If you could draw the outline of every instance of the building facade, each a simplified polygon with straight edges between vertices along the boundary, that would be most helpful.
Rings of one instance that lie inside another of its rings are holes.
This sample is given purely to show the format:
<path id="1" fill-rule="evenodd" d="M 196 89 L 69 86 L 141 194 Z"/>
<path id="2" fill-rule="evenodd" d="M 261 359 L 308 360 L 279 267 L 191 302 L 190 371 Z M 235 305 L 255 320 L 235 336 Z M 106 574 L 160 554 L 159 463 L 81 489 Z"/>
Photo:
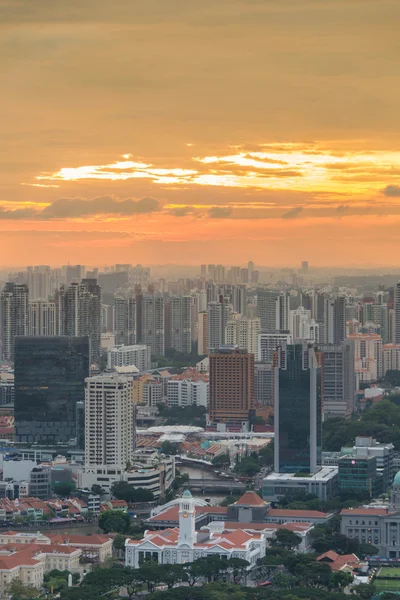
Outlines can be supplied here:
<path id="1" fill-rule="evenodd" d="M 120 367 L 133 365 L 137 367 L 138 371 L 141 372 L 148 370 L 151 366 L 151 347 L 144 345 L 130 345 L 126 346 L 122 345 L 120 346 L 116 346 L 108 350 L 107 363 L 108 368 L 111 369 L 116 366 Z"/>
<path id="2" fill-rule="evenodd" d="M 76 436 L 76 404 L 84 399 L 84 382 L 89 372 L 89 341 L 87 337 L 52 336 L 34 337 L 17 337 L 15 349 L 15 414 L 16 440 L 22 442 L 37 442 L 47 440 L 67 442 Z"/>
<path id="3" fill-rule="evenodd" d="M 209 420 L 214 423 L 224 423 L 228 422 L 241 423 L 248 422 L 254 407 L 254 355 L 241 350 L 234 346 L 221 346 L 218 353 L 209 354 L 210 365 L 209 412 Z"/>

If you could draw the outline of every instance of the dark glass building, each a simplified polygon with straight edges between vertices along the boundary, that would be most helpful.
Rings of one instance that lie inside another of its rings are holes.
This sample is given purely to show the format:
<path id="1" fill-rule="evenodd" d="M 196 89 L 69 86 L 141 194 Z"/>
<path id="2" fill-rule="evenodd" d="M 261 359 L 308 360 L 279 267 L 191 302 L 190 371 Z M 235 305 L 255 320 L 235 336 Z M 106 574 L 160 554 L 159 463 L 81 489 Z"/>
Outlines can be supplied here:
<path id="1" fill-rule="evenodd" d="M 281 368 L 279 359 L 281 348 L 275 354 L 274 382 L 275 402 L 275 463 L 274 467 L 276 472 L 283 473 L 315 473 L 321 464 L 322 409 L 321 392 L 321 369 L 318 365 L 318 355 L 310 345 L 300 343 L 286 346 L 286 361 L 285 368 Z"/>
<path id="2" fill-rule="evenodd" d="M 16 440 L 22 442 L 37 442 L 45 440 L 60 442 L 66 442 L 77 436 L 77 402 L 84 402 L 85 379 L 89 374 L 89 338 L 64 336 L 50 337 L 26 337 L 16 337 L 14 366 L 15 372 L 15 416 Z"/>

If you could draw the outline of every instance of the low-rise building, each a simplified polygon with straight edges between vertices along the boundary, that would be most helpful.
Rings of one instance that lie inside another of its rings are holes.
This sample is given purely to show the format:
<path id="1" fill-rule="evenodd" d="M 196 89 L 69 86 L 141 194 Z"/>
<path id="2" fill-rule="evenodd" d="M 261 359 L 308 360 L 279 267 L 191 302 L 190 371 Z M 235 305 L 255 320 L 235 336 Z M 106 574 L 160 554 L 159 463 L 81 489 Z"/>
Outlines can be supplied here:
<path id="1" fill-rule="evenodd" d="M 315 474 L 298 475 L 294 473 L 278 473 L 274 472 L 270 474 L 263 480 L 262 489 L 263 498 L 271 502 L 278 502 L 286 496 L 302 494 L 312 494 L 324 501 L 336 495 L 338 484 L 338 471 L 337 467 L 325 467 L 321 467 Z"/>
<path id="2" fill-rule="evenodd" d="M 167 383 L 167 403 L 169 407 L 183 407 L 195 405 L 207 407 L 208 403 L 209 388 L 208 375 L 199 372 L 195 369 L 187 369 L 185 372 L 179 375 L 172 376 Z"/>
<path id="3" fill-rule="evenodd" d="M 367 506 L 350 509 L 343 509 L 341 512 L 341 533 L 350 538 L 355 538 L 361 543 L 371 544 L 375 546 L 379 549 L 379 556 L 387 558 L 400 558 L 400 471 L 395 477 L 392 490 L 391 502 L 389 506 L 375 507 L 377 506 Z"/>
<path id="4" fill-rule="evenodd" d="M 263 532 L 251 533 L 243 530 L 216 532 L 204 530 L 196 531 L 196 506 L 188 489 L 180 500 L 179 507 L 179 528 L 166 529 L 161 532 L 154 532 L 146 531 L 143 538 L 139 540 L 127 539 L 125 547 L 125 563 L 127 567 L 137 568 L 147 560 L 154 560 L 161 564 L 182 564 L 195 561 L 199 558 L 218 555 L 228 559 L 234 557 L 241 558 L 249 562 L 249 569 L 255 566 L 258 559 L 265 557 L 266 545 L 266 538 Z"/>

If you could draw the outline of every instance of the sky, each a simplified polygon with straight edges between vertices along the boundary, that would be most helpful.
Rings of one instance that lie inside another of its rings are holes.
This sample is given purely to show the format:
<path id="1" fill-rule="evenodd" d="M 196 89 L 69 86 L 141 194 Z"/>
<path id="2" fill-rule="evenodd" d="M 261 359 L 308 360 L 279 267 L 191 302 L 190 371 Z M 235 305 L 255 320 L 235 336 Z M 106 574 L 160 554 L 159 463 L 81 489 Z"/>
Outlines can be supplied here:
<path id="1" fill-rule="evenodd" d="M 67 0 L 0 0 L 0 266 L 78 263 L 101 265 L 122 262 L 153 264 L 245 263 L 250 259 L 260 265 L 291 266 L 308 259 L 311 265 L 400 265 L 400 65 L 400 0 Z"/>

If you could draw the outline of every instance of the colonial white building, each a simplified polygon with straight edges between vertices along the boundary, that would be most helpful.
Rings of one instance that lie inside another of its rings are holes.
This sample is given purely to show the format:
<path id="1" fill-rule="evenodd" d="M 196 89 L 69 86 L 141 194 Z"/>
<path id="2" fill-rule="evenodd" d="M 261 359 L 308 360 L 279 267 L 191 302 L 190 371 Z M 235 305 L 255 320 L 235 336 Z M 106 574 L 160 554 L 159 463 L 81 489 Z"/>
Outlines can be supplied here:
<path id="1" fill-rule="evenodd" d="M 143 538 L 139 540 L 127 539 L 125 545 L 125 565 L 137 569 L 142 562 L 152 560 L 161 564 L 180 564 L 192 562 L 202 557 L 213 555 L 222 556 L 228 558 L 240 558 L 249 562 L 250 568 L 255 565 L 257 560 L 265 556 L 266 546 L 266 538 L 264 532 L 248 532 L 242 529 L 238 529 L 229 532 L 204 530 L 196 531 L 196 511 L 195 500 L 187 489 L 183 495 L 179 504 L 179 528 L 173 528 L 160 531 L 146 531 Z"/>

